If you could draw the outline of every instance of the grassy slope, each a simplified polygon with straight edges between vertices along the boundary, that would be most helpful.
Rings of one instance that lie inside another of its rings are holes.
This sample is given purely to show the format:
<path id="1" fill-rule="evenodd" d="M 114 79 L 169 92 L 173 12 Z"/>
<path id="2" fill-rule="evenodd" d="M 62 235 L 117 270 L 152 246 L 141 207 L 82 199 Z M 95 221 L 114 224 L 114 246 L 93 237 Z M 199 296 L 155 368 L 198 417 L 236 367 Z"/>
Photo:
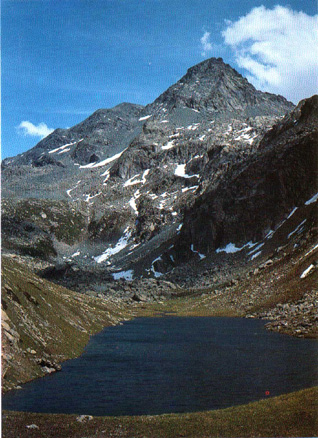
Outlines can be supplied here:
<path id="1" fill-rule="evenodd" d="M 58 363 L 64 360 L 78 356 L 83 350 L 91 335 L 99 331 L 106 326 L 115 324 L 131 315 L 119 304 L 110 304 L 96 298 L 89 297 L 73 292 L 62 287 L 41 279 L 18 263 L 10 257 L 3 257 L 2 264 L 2 322 L 5 326 L 2 332 L 3 354 L 3 390 L 10 389 L 18 383 L 25 382 L 33 378 L 44 375 L 42 368 L 35 362 L 43 357 Z"/>
<path id="2" fill-rule="evenodd" d="M 3 424 L 4 431 L 3 438 L 30 437 L 52 438 L 87 437 L 162 437 L 166 438 L 183 437 L 294 437 L 317 436 L 318 432 L 317 414 L 318 406 L 318 388 L 313 388 L 257 402 L 222 410 L 185 414 L 175 414 L 155 416 L 123 417 L 95 417 L 91 420 L 83 423 L 78 422 L 75 415 L 56 415 L 21 413 L 4 413 Z M 35 424 L 39 429 L 30 430 L 25 426 Z"/>

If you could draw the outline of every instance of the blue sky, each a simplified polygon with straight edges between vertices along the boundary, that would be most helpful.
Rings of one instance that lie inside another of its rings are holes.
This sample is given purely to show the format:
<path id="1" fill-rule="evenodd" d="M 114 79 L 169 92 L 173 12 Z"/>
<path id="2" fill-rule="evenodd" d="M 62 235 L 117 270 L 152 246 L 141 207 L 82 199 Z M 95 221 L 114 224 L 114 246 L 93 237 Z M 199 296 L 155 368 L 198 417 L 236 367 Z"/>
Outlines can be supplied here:
<path id="1" fill-rule="evenodd" d="M 98 108 L 108 108 L 125 101 L 142 104 L 150 103 L 184 74 L 189 67 L 211 56 L 221 57 L 244 75 L 259 88 L 273 92 L 279 92 L 295 102 L 316 92 L 313 73 L 317 70 L 317 53 L 311 44 L 315 42 L 313 33 L 317 20 L 316 2 L 311 0 L 267 1 L 195 0 L 2 0 L 2 158 L 18 154 L 32 147 L 52 129 L 70 127 L 84 119 Z"/>

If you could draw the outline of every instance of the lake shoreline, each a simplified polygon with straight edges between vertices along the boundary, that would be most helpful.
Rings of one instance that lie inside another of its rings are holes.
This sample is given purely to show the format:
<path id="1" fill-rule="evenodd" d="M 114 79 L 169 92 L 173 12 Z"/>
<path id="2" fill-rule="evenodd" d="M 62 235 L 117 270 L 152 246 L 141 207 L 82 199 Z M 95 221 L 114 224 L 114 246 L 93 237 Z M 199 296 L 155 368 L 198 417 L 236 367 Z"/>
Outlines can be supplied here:
<path id="1" fill-rule="evenodd" d="M 14 258 L 2 257 L 3 278 L 2 296 L 4 308 L 2 314 L 3 333 L 9 337 L 9 343 L 4 343 L 2 378 L 2 394 L 26 382 L 45 375 L 44 368 L 38 364 L 48 362 L 57 365 L 80 355 L 89 341 L 91 335 L 98 333 L 105 327 L 119 324 L 123 321 L 138 317 L 153 317 L 163 314 L 170 314 L 174 316 L 186 316 L 237 317 L 269 320 L 266 328 L 276 332 L 302 338 L 318 338 L 318 324 L 314 317 L 314 309 L 313 304 L 315 297 L 314 291 L 309 295 L 303 292 L 295 295 L 291 305 L 286 303 L 286 292 L 274 295 L 253 295 L 252 289 L 242 282 L 229 285 L 217 285 L 212 289 L 184 289 L 174 297 L 152 301 L 124 301 L 112 296 L 97 297 L 75 292 L 40 278 Z M 28 319 L 35 322 L 38 337 L 31 336 L 28 327 Z M 252 308 L 249 302 L 257 298 Z M 56 344 L 56 332 L 60 333 Z M 56 307 L 63 301 L 63 307 Z M 37 310 L 35 315 L 35 304 Z"/>
<path id="2" fill-rule="evenodd" d="M 55 373 L 44 380 L 38 380 L 23 387 L 22 391 L 6 394 L 3 400 L 4 409 L 49 413 L 72 414 L 80 411 L 93 416 L 106 415 L 160 415 L 166 413 L 194 412 L 212 409 L 222 409 L 259 400 L 266 395 L 276 396 L 316 385 L 314 358 L 317 350 L 317 341 L 296 339 L 265 331 L 264 321 L 227 317 L 178 317 L 155 313 L 154 317 L 138 317 L 116 326 L 106 328 L 94 336 L 81 356 L 66 362 L 61 373 Z"/>
<path id="3" fill-rule="evenodd" d="M 21 412 L 3 411 L 3 438 L 23 438 L 31 436 L 47 438 L 78 438 L 83 436 L 92 437 L 140 437 L 155 438 L 160 437 L 173 438 L 177 436 L 188 437 L 206 437 L 223 436 L 254 437 L 258 436 L 277 437 L 317 436 L 318 430 L 317 412 L 318 406 L 318 386 L 291 393 L 247 404 L 219 410 L 181 414 L 169 414 L 153 416 L 97 417 L 81 417 L 77 415 L 53 414 L 40 414 Z"/>
<path id="4" fill-rule="evenodd" d="M 183 298 L 172 299 L 159 303 L 137 303 L 132 309 L 127 306 L 122 309 L 124 316 L 111 323 L 107 322 L 105 325 L 101 326 L 88 336 L 86 343 L 82 344 L 81 351 L 77 354 L 71 354 L 56 364 L 61 368 L 63 363 L 69 360 L 79 358 L 83 353 L 90 341 L 92 337 L 98 334 L 107 328 L 122 325 L 124 322 L 139 318 L 147 317 L 152 318 L 159 318 L 167 316 L 176 317 L 194 317 L 199 318 L 204 317 L 219 318 L 226 317 L 231 318 L 254 319 L 259 319 L 264 321 L 264 328 L 268 331 L 279 332 L 284 335 L 299 338 L 300 336 L 292 330 L 287 330 L 280 332 L 275 324 L 267 318 L 265 312 L 262 316 L 254 315 L 246 315 L 235 312 L 231 309 L 219 308 L 212 308 L 208 309 L 200 307 L 193 309 L 186 307 L 186 300 L 189 300 L 189 297 L 181 297 Z M 19 382 L 16 385 L 8 390 L 2 387 L 2 395 L 21 388 Z M 318 339 L 318 333 L 310 333 L 301 337 L 303 339 Z M 23 384 L 47 376 L 45 375 L 35 375 L 29 379 L 20 383 Z M 58 372 L 61 369 L 52 369 L 51 373 Z"/>

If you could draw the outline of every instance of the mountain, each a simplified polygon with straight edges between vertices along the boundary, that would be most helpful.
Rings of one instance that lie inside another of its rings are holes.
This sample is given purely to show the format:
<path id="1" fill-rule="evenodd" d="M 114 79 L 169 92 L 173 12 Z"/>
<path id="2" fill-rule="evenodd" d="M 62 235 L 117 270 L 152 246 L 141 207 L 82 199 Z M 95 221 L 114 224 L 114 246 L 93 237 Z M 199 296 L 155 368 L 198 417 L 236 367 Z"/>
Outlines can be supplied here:
<path id="1" fill-rule="evenodd" d="M 69 129 L 57 129 L 38 143 L 35 147 L 28 151 L 15 157 L 3 160 L 2 167 L 3 194 L 17 197 L 65 198 L 65 191 L 60 189 L 60 182 L 69 180 L 70 184 L 81 173 L 80 166 L 90 165 L 102 159 L 106 159 L 122 151 L 124 146 L 128 144 L 141 130 L 142 123 L 138 122 L 143 106 L 126 103 L 122 103 L 111 109 L 102 109 L 98 110 L 85 120 Z M 25 185 L 25 180 L 29 181 Z"/>
<path id="2" fill-rule="evenodd" d="M 4 166 L 11 164 L 20 165 L 33 164 L 39 167 L 56 162 L 67 165 L 70 159 L 81 164 L 97 161 L 100 158 L 89 154 L 102 154 L 104 158 L 109 153 L 116 153 L 121 151 L 121 147 L 123 142 L 129 143 L 136 135 L 136 129 L 138 125 L 139 116 L 143 108 L 142 106 L 127 103 L 123 103 L 110 109 L 102 109 L 98 110 L 82 122 L 69 129 L 57 129 L 38 143 L 34 148 L 12 159 L 4 159 Z M 45 161 L 43 157 L 47 154 L 51 154 L 52 161 Z"/>
<path id="3" fill-rule="evenodd" d="M 220 118 L 224 119 L 254 117 L 258 115 L 281 115 L 293 106 L 284 97 L 258 91 L 243 77 L 229 65 L 224 63 L 222 58 L 211 58 L 200 63 L 189 69 L 186 74 L 180 80 L 161 95 L 151 104 L 146 106 L 145 111 L 158 117 L 163 113 L 168 112 L 170 117 L 176 120 L 189 112 L 189 110 L 200 113 L 199 118 L 204 117 L 208 119 Z"/>
<path id="4" fill-rule="evenodd" d="M 39 275 L 76 290 L 133 297 L 141 291 L 149 298 L 161 297 L 163 289 L 169 295 L 177 283 L 186 287 L 230 281 L 233 277 L 261 263 L 280 247 L 297 245 L 314 228 L 317 186 L 317 96 L 303 101 L 296 107 L 282 97 L 256 90 L 249 82 L 221 59 L 212 58 L 190 68 L 186 74 L 153 102 L 145 107 L 127 103 L 108 109 L 101 109 L 78 125 L 66 130 L 57 129 L 28 152 L 2 161 L 2 217 L 3 251 L 20 255 Z"/>
<path id="5" fill-rule="evenodd" d="M 301 208 L 317 188 L 317 182 L 318 158 L 317 154 L 318 134 L 317 130 L 318 116 L 318 95 L 300 102 L 297 107 L 265 133 L 259 144 L 256 152 L 245 161 L 244 166 L 238 165 L 232 161 L 232 171 L 228 173 L 228 179 L 223 178 L 218 184 L 212 185 L 201 195 L 197 197 L 195 202 L 185 214 L 184 221 L 179 240 L 184 244 L 191 241 L 202 252 L 210 251 L 226 245 L 230 242 L 235 242 L 237 246 L 241 246 L 250 241 L 254 242 L 264 238 L 267 234 L 286 218 L 286 214 L 291 212 L 295 208 Z"/>
<path id="6" fill-rule="evenodd" d="M 167 124 L 165 131 L 185 125 L 215 121 L 242 120 L 248 117 L 282 115 L 292 108 L 292 104 L 282 97 L 258 91 L 244 78 L 221 59 L 211 58 L 189 69 L 187 74 L 150 104 L 145 107 L 128 103 L 123 103 L 111 109 L 100 109 L 78 125 L 68 129 L 57 129 L 30 150 L 15 157 L 3 160 L 2 166 L 3 170 L 4 192 L 13 195 L 16 190 L 19 197 L 63 197 L 52 179 L 65 179 L 81 175 L 84 172 L 77 167 L 88 165 L 89 169 L 94 164 L 114 157 L 128 147 L 131 141 L 142 133 L 142 128 L 152 122 L 156 124 Z M 44 183 L 50 185 L 53 181 L 54 189 L 41 195 L 40 186 Z M 34 189 L 30 189 L 29 176 L 34 180 Z M 28 187 L 23 183 L 28 178 Z"/>

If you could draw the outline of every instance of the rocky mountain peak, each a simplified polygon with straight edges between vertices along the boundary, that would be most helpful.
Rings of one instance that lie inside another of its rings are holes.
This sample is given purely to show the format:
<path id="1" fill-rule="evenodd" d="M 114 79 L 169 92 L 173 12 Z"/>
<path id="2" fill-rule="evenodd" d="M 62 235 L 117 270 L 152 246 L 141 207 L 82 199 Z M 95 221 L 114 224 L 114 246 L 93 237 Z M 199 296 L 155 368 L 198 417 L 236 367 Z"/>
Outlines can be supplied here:
<path id="1" fill-rule="evenodd" d="M 214 58 L 214 57 L 205 60 L 193 66 L 188 69 L 186 74 L 183 79 L 201 76 L 206 76 L 210 75 L 211 77 L 216 78 L 220 75 L 224 74 L 224 72 L 229 71 L 233 72 L 242 78 L 247 82 L 248 81 L 244 78 L 237 72 L 228 64 L 224 63 L 223 58 Z"/>
<path id="2" fill-rule="evenodd" d="M 131 102 L 124 102 L 117 105 L 110 109 L 115 113 L 116 112 L 128 115 L 134 114 L 136 115 L 144 108 L 142 105 L 130 103 Z"/>
<path id="3" fill-rule="evenodd" d="M 145 110 L 156 117 L 163 117 L 165 112 L 176 111 L 178 115 L 186 109 L 198 112 L 207 118 L 233 118 L 234 112 L 236 117 L 254 117 L 260 115 L 281 115 L 292 109 L 294 105 L 283 97 L 259 91 L 245 78 L 229 65 L 225 63 L 222 58 L 210 58 L 190 68 L 187 72 L 177 83 L 173 85 L 157 98 L 154 103 L 147 106 Z"/>

